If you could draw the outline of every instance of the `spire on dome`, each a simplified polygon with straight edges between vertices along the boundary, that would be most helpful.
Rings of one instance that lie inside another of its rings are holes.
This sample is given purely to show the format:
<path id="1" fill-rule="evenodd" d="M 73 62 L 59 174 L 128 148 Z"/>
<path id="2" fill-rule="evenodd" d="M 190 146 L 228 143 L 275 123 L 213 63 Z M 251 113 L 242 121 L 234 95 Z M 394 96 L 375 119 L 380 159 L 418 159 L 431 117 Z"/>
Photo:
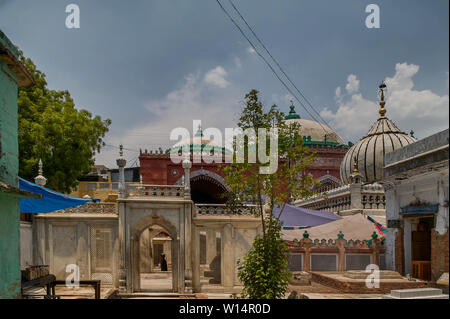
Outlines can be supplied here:
<path id="1" fill-rule="evenodd" d="M 380 103 L 380 111 L 379 109 L 380 118 L 385 118 L 386 110 L 384 107 L 385 106 L 384 93 L 386 89 L 386 85 L 383 81 L 379 86 L 380 100 L 379 105 Z"/>
<path id="2" fill-rule="evenodd" d="M 199 137 L 197 136 L 203 137 L 203 134 L 202 129 L 200 124 L 198 128 L 198 129 L 194 136 Z"/>
<path id="3" fill-rule="evenodd" d="M 359 173 L 358 166 L 358 164 L 356 156 L 353 159 L 353 172 L 354 174 Z"/>
<path id="4" fill-rule="evenodd" d="M 285 120 L 294 119 L 300 119 L 300 116 L 296 113 L 295 108 L 294 104 L 293 106 L 293 102 L 292 100 L 290 101 L 291 103 L 289 115 L 285 116 Z"/>

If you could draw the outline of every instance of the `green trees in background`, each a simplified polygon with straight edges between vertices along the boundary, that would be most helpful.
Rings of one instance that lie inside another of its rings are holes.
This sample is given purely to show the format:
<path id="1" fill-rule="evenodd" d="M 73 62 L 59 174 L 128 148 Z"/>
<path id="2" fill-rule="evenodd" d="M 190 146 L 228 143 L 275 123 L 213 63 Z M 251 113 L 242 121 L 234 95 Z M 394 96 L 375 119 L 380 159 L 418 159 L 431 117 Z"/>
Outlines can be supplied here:
<path id="1" fill-rule="evenodd" d="M 318 183 L 305 173 L 307 168 L 314 160 L 315 156 L 309 152 L 307 148 L 303 146 L 303 139 L 299 132 L 300 127 L 298 123 L 286 124 L 284 120 L 284 115 L 274 104 L 266 113 L 258 96 L 259 91 L 251 90 L 245 97 L 245 105 L 237 125 L 244 130 L 253 128 L 257 133 L 259 128 L 278 128 L 278 170 L 272 174 L 260 174 L 260 168 L 268 165 L 261 162 L 258 156 L 255 164 L 247 161 L 238 164 L 235 157 L 232 164 L 223 167 L 226 182 L 230 188 L 230 199 L 227 204 L 229 210 L 237 210 L 247 203 L 254 203 L 253 213 L 261 218 L 262 228 L 262 235 L 255 238 L 251 248 L 242 261 L 238 261 L 238 271 L 239 277 L 244 286 L 242 296 L 246 298 L 267 299 L 283 298 L 290 278 L 290 273 L 287 268 L 288 248 L 286 243 L 282 238 L 280 218 L 286 205 L 290 200 L 310 196 L 313 188 Z M 258 154 L 259 140 L 262 136 L 245 137 L 245 154 L 252 150 Z M 266 138 L 266 155 L 270 152 L 269 138 Z M 237 146 L 235 141 L 235 150 Z"/>
<path id="2" fill-rule="evenodd" d="M 94 162 L 93 156 L 104 144 L 103 138 L 107 132 L 111 123 L 110 119 L 102 120 L 100 116 L 93 116 L 88 110 L 77 110 L 68 90 L 58 91 L 48 89 L 45 74 L 37 69 L 31 59 L 25 58 L 21 51 L 21 61 L 33 76 L 36 84 L 30 87 L 19 89 L 18 105 L 19 171 L 19 176 L 33 182 L 38 170 L 38 160 L 42 158 L 44 169 L 44 174 L 47 179 L 46 187 L 62 192 L 68 193 L 76 186 L 77 178 L 89 172 Z"/>

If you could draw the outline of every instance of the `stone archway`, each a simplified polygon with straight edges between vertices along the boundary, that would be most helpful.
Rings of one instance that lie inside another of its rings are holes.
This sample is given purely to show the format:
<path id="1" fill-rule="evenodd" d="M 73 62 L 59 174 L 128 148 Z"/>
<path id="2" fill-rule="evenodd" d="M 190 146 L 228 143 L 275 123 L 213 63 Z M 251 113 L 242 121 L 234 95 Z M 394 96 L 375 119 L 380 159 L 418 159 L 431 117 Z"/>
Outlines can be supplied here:
<path id="1" fill-rule="evenodd" d="M 226 197 L 223 197 L 223 194 L 227 194 L 230 189 L 226 183 L 224 178 L 218 174 L 207 169 L 201 168 L 202 169 L 195 170 L 191 172 L 190 177 L 191 196 L 192 200 L 196 203 L 207 204 L 222 204 L 226 202 Z M 175 183 L 181 185 L 183 182 L 183 178 L 181 178 Z"/>
<path id="2" fill-rule="evenodd" d="M 141 292 L 140 261 L 140 237 L 144 230 L 145 230 L 152 226 L 157 225 L 165 229 L 172 239 L 171 251 L 172 269 L 172 292 L 179 292 L 179 283 L 180 273 L 185 274 L 181 266 L 180 268 L 180 244 L 179 235 L 175 226 L 169 221 L 162 216 L 152 215 L 153 216 L 148 216 L 141 219 L 137 222 L 132 231 L 131 241 L 132 265 L 132 282 L 133 292 Z"/>

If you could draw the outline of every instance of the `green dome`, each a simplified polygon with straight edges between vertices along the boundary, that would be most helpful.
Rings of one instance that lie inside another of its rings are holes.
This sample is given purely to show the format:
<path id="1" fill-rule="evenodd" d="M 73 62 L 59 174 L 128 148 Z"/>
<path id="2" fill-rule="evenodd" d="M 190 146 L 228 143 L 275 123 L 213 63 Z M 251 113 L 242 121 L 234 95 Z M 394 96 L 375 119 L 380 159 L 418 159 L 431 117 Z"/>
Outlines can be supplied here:
<path id="1" fill-rule="evenodd" d="M 300 116 L 296 113 L 294 105 L 293 104 L 290 106 L 290 110 L 289 115 L 285 116 L 285 120 L 294 119 L 300 119 Z"/>

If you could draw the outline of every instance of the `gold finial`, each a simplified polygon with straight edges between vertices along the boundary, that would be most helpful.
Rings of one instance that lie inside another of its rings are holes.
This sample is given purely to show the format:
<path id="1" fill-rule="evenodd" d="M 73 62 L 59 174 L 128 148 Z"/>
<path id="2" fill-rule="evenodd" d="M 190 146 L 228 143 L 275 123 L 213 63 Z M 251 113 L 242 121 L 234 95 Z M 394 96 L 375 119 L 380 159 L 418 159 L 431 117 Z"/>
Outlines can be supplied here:
<path id="1" fill-rule="evenodd" d="M 386 89 L 386 85 L 383 81 L 379 86 L 380 96 L 380 103 L 379 101 L 380 107 L 381 107 L 379 111 L 380 117 L 381 118 L 385 118 L 386 110 L 384 106 L 385 106 L 384 96 L 384 92 Z"/>
<path id="2" fill-rule="evenodd" d="M 353 172 L 354 174 L 359 173 L 358 167 L 358 163 L 356 157 L 356 155 L 353 159 Z"/>

